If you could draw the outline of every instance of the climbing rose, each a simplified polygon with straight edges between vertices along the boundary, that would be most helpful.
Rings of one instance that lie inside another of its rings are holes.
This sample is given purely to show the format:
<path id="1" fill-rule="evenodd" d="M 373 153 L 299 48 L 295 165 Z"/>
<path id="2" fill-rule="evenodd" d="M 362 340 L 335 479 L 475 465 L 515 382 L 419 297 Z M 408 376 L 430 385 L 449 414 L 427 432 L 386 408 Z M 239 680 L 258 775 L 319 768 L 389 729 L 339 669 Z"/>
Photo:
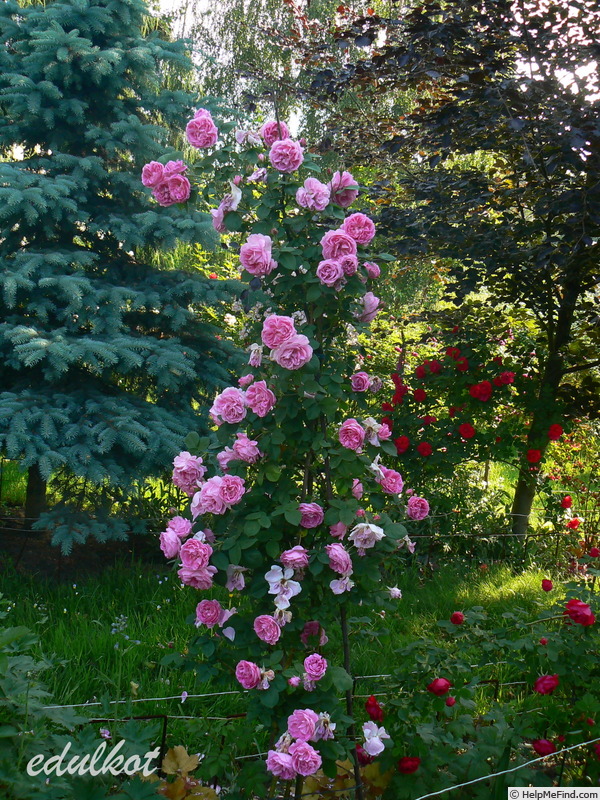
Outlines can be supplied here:
<path id="1" fill-rule="evenodd" d="M 362 313 L 355 313 L 355 316 L 359 321 L 367 323 L 372 321 L 376 317 L 379 310 L 380 300 L 371 292 L 366 292 L 362 299 L 363 309 Z"/>
<path id="2" fill-rule="evenodd" d="M 475 428 L 469 423 L 464 423 L 459 426 L 459 432 L 461 436 L 465 439 L 469 439 L 475 436 L 476 432 Z"/>
<path id="3" fill-rule="evenodd" d="M 381 473 L 381 477 L 376 479 L 386 493 L 393 494 L 399 494 L 403 491 L 404 483 L 402 477 L 397 471 L 381 466 L 380 469 Z"/>
<path id="4" fill-rule="evenodd" d="M 308 552 L 302 545 L 297 545 L 281 553 L 280 560 L 284 567 L 295 569 L 303 569 L 308 567 Z"/>
<path id="5" fill-rule="evenodd" d="M 292 766 L 296 773 L 303 776 L 308 776 L 313 774 L 318 771 L 322 764 L 322 760 L 320 755 L 312 746 L 305 742 L 299 741 L 293 744 L 289 749 L 289 754 L 292 760 Z"/>
<path id="6" fill-rule="evenodd" d="M 572 500 L 571 496 L 567 495 L 567 496 L 563 497 L 561 501 L 561 505 L 563 509 L 567 509 L 572 507 Z"/>
<path id="7" fill-rule="evenodd" d="M 178 535 L 171 529 L 167 528 L 167 530 L 160 533 L 160 547 L 166 558 L 170 559 L 178 556 L 182 542 Z"/>
<path id="8" fill-rule="evenodd" d="M 427 517 L 429 513 L 429 504 L 426 499 L 414 495 L 409 498 L 406 511 L 408 518 L 415 520 L 421 520 Z"/>
<path id="9" fill-rule="evenodd" d="M 577 518 L 573 518 L 567 522 L 567 528 L 574 530 L 575 530 L 580 526 L 581 522 L 581 520 Z"/>
<path id="10" fill-rule="evenodd" d="M 438 678 L 433 681 L 427 686 L 427 690 L 437 696 L 442 696 L 448 692 L 450 688 L 453 684 L 445 678 Z"/>
<path id="11" fill-rule="evenodd" d="M 357 273 L 358 267 L 358 260 L 356 255 L 350 254 L 345 254 L 338 259 L 339 263 L 342 268 L 343 272 L 346 276 L 351 276 Z"/>
<path id="12" fill-rule="evenodd" d="M 527 461 L 533 464 L 538 463 L 541 459 L 541 451 L 537 449 L 528 449 L 526 455 Z"/>
<path id="13" fill-rule="evenodd" d="M 191 538 L 186 541 L 181 548 L 180 555 L 182 565 L 191 569 L 197 570 L 208 566 L 213 550 L 210 545 L 195 538 Z"/>
<path id="14" fill-rule="evenodd" d="M 378 756 L 385 748 L 382 739 L 388 738 L 389 740 L 390 737 L 383 727 L 378 727 L 376 723 L 372 721 L 363 723 L 363 733 L 365 737 L 365 741 L 364 748 L 367 753 L 372 756 Z"/>
<path id="15" fill-rule="evenodd" d="M 351 531 L 348 537 L 349 541 L 352 541 L 359 551 L 371 548 L 386 535 L 381 527 L 368 523 L 358 523 Z"/>
<path id="16" fill-rule="evenodd" d="M 288 718 L 288 732 L 291 737 L 302 742 L 307 742 L 315 737 L 316 728 L 319 718 L 317 714 L 311 709 L 296 709 Z"/>
<path id="17" fill-rule="evenodd" d="M 306 622 L 300 636 L 300 640 L 304 645 L 308 645 L 310 637 L 318 637 L 318 644 L 321 646 L 325 645 L 328 641 L 326 634 L 319 621 L 315 620 L 311 620 Z"/>
<path id="18" fill-rule="evenodd" d="M 314 681 L 319 681 L 324 676 L 328 666 L 327 661 L 323 656 L 315 653 L 307 657 L 304 661 L 304 669 L 309 680 Z"/>
<path id="19" fill-rule="evenodd" d="M 167 523 L 167 529 L 173 532 L 181 539 L 185 539 L 192 531 L 192 524 L 189 520 L 179 516 L 175 516 Z"/>
<path id="20" fill-rule="evenodd" d="M 469 389 L 470 394 L 474 399 L 478 399 L 484 402 L 488 401 L 490 399 L 492 392 L 492 384 L 488 381 L 483 381 L 479 383 L 474 385 L 472 385 Z"/>
<path id="21" fill-rule="evenodd" d="M 382 722 L 384 718 L 384 713 L 382 708 L 376 699 L 374 695 L 370 695 L 365 704 L 365 709 L 370 719 L 375 722 Z"/>
<path id="22" fill-rule="evenodd" d="M 534 750 L 538 755 L 542 756 L 546 756 L 551 754 L 556 751 L 554 744 L 550 741 L 546 739 L 540 739 L 532 741 L 532 746 Z"/>
<path id="23" fill-rule="evenodd" d="M 196 113 L 195 117 L 187 123 L 185 131 L 188 142 L 194 147 L 201 149 L 213 146 L 216 144 L 218 137 L 218 130 L 212 119 L 210 112 L 204 109 L 199 109 Z"/>
<path id="24" fill-rule="evenodd" d="M 456 698 L 452 696 L 448 696 L 445 701 L 445 705 L 448 707 L 453 707 L 456 703 Z"/>
<path id="25" fill-rule="evenodd" d="M 551 694 L 559 684 L 558 674 L 551 675 L 540 676 L 535 682 L 532 690 L 541 694 Z"/>
<path id="26" fill-rule="evenodd" d="M 269 750 L 266 762 L 267 769 L 275 776 L 285 780 L 292 780 L 296 777 L 296 772 L 292 761 L 292 757 L 287 753 Z"/>
<path id="27" fill-rule="evenodd" d="M 356 243 L 341 227 L 340 229 L 327 231 L 320 241 L 324 259 L 338 259 L 345 255 L 356 255 L 357 249 Z"/>
<path id="28" fill-rule="evenodd" d="M 177 572 L 180 581 L 184 584 L 200 590 L 207 590 L 213 587 L 213 576 L 217 573 L 217 569 L 212 566 L 208 566 L 202 569 L 196 570 L 183 566 Z"/>
<path id="29" fill-rule="evenodd" d="M 403 435 L 393 440 L 397 451 L 398 455 L 400 455 L 407 451 L 410 446 L 410 441 L 408 437 Z"/>
<path id="30" fill-rule="evenodd" d="M 237 476 L 213 476 L 201 486 L 200 491 L 194 495 L 191 506 L 191 510 L 193 518 L 206 513 L 223 514 L 240 500 L 245 492 L 244 479 Z"/>
<path id="31" fill-rule="evenodd" d="M 375 237 L 375 226 L 372 220 L 364 214 L 360 213 L 354 213 L 345 219 L 341 228 L 359 244 L 366 245 Z"/>
<path id="32" fill-rule="evenodd" d="M 277 267 L 277 263 L 271 258 L 272 245 L 272 241 L 269 236 L 261 234 L 251 234 L 245 243 L 241 246 L 239 256 L 242 266 L 251 274 L 259 277 L 269 275 L 273 269 Z"/>
<path id="33" fill-rule="evenodd" d="M 258 638 L 270 645 L 274 645 L 279 639 L 281 635 L 281 628 L 272 616 L 264 615 L 259 615 L 254 621 L 253 627 Z"/>
<path id="34" fill-rule="evenodd" d="M 234 387 L 228 387 L 216 397 L 209 412 L 213 418 L 232 424 L 239 423 L 247 415 L 246 400 L 244 392 L 238 388 Z"/>
<path id="35" fill-rule="evenodd" d="M 261 672 L 259 667 L 255 663 L 244 660 L 242 660 L 236 665 L 235 676 L 236 678 L 243 688 L 249 690 L 257 687 L 261 680 Z"/>
<path id="36" fill-rule="evenodd" d="M 184 491 L 189 496 L 193 495 L 207 470 L 201 457 L 192 456 L 188 451 L 182 451 L 173 461 L 174 468 L 172 478 L 173 484 Z"/>
<path id="37" fill-rule="evenodd" d="M 363 265 L 366 271 L 369 278 L 374 279 L 379 278 L 381 274 L 381 270 L 379 266 L 373 262 L 365 262 Z"/>
<path id="38" fill-rule="evenodd" d="M 356 743 L 355 747 L 358 763 L 363 766 L 367 765 L 373 762 L 374 758 L 368 754 L 364 748 L 360 744 Z"/>
<path id="39" fill-rule="evenodd" d="M 420 455 L 424 457 L 430 456 L 433 452 L 432 447 L 428 442 L 420 442 L 416 448 Z"/>
<path id="40" fill-rule="evenodd" d="M 594 624 L 595 620 L 595 617 L 589 605 L 577 599 L 573 598 L 567 602 L 565 609 L 563 613 L 571 618 L 574 622 L 583 626 L 588 626 Z"/>
<path id="41" fill-rule="evenodd" d="M 196 621 L 197 623 L 206 625 L 208 628 L 212 628 L 219 623 L 223 610 L 220 604 L 217 600 L 203 600 L 196 606 Z"/>
<path id="42" fill-rule="evenodd" d="M 465 615 L 461 612 L 457 611 L 458 612 L 453 612 L 450 618 L 450 622 L 455 625 L 462 625 L 465 619 Z"/>
<path id="43" fill-rule="evenodd" d="M 411 774 L 417 771 L 420 765 L 421 761 L 420 757 L 401 757 L 397 763 L 397 767 L 398 771 L 402 774 Z"/>
<path id="44" fill-rule="evenodd" d="M 153 188 L 159 185 L 163 181 L 164 175 L 164 167 L 160 162 L 152 161 L 143 166 L 141 179 L 142 183 L 145 187 Z"/>
<path id="45" fill-rule="evenodd" d="M 549 427 L 548 434 L 548 438 L 552 441 L 557 441 L 563 434 L 563 429 L 561 425 L 557 424 L 553 424 Z"/>
<path id="46" fill-rule="evenodd" d="M 265 381 L 257 381 L 246 389 L 245 397 L 247 405 L 257 416 L 264 417 L 271 411 L 275 404 L 276 400 L 274 393 L 268 388 Z"/>
<path id="47" fill-rule="evenodd" d="M 269 121 L 262 126 L 259 132 L 267 146 L 271 147 L 276 141 L 289 138 L 289 129 L 285 122 Z"/>
<path id="48" fill-rule="evenodd" d="M 329 287 L 335 287 L 344 277 L 344 272 L 340 262 L 338 260 L 331 258 L 320 262 L 316 270 L 316 274 L 321 283 Z"/>
<path id="49" fill-rule="evenodd" d="M 264 320 L 261 337 L 264 344 L 271 349 L 275 349 L 293 336 L 296 332 L 295 324 L 293 318 L 288 316 L 281 316 L 272 314 Z"/>
<path id="50" fill-rule="evenodd" d="M 312 211 L 321 211 L 325 209 L 329 203 L 330 197 L 330 190 L 328 186 L 322 183 L 312 176 L 305 180 L 304 185 L 297 190 L 296 195 L 296 200 L 299 206 L 306 208 Z"/>
<path id="51" fill-rule="evenodd" d="M 335 204 L 344 208 L 349 207 L 354 201 L 358 195 L 357 182 L 350 173 L 346 171 L 342 172 L 336 171 L 333 175 L 329 185 L 331 193 L 331 201 Z"/>
<path id="52" fill-rule="evenodd" d="M 356 451 L 360 451 L 363 445 L 365 437 L 365 429 L 360 425 L 356 419 L 350 418 L 344 422 L 340 428 L 338 435 L 340 443 L 345 447 Z"/>
<path id="53" fill-rule="evenodd" d="M 351 492 L 355 499 L 359 500 L 362 498 L 364 490 L 362 483 L 358 479 L 354 479 Z"/>
<path id="54" fill-rule="evenodd" d="M 298 169 L 304 160 L 303 149 L 299 143 L 289 138 L 275 141 L 271 147 L 269 154 L 269 158 L 274 168 L 280 172 L 287 173 L 291 173 Z"/>
<path id="55" fill-rule="evenodd" d="M 351 376 L 351 385 L 353 390 L 357 392 L 366 392 L 369 388 L 371 384 L 371 380 L 369 376 L 366 372 L 362 371 Z"/>
<path id="56" fill-rule="evenodd" d="M 302 516 L 301 517 L 300 525 L 305 528 L 315 528 L 322 524 L 324 517 L 324 510 L 318 503 L 303 503 L 298 506 Z"/>
<path id="57" fill-rule="evenodd" d="M 233 444 L 233 453 L 237 459 L 250 463 L 254 463 L 260 458 L 262 454 L 258 447 L 258 441 L 250 440 L 245 433 L 236 433 L 236 440 Z"/>
<path id="58" fill-rule="evenodd" d="M 278 347 L 272 351 L 271 356 L 274 361 L 280 366 L 286 369 L 295 370 L 305 366 L 311 359 L 313 354 L 313 350 L 307 337 L 301 334 L 295 334 L 284 342 Z"/>
<path id="59" fill-rule="evenodd" d="M 541 583 L 541 588 L 542 586 L 543 591 L 548 592 L 552 590 L 553 588 L 553 584 L 551 580 L 547 579 L 543 579 Z"/>
<path id="60" fill-rule="evenodd" d="M 600 556 L 600 549 L 597 547 L 591 547 L 589 551 L 588 555 L 593 558 L 596 558 Z"/>
<path id="61" fill-rule="evenodd" d="M 344 546 L 338 543 L 334 543 L 326 546 L 325 549 L 329 559 L 329 565 L 332 570 L 344 576 L 352 574 L 353 570 L 353 566 L 351 558 Z"/>

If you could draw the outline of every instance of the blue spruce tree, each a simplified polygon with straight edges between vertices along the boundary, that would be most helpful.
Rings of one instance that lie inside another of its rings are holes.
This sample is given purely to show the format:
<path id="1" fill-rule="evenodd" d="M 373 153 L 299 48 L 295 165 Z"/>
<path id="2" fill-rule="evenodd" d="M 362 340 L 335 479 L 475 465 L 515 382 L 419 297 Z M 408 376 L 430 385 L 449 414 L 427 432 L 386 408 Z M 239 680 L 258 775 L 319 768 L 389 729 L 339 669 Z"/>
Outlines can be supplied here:
<path id="1" fill-rule="evenodd" d="M 142 0 L 62 0 L 27 6 L 9 0 L 0 6 L 0 452 L 28 468 L 27 517 L 37 517 L 44 506 L 46 480 L 60 472 L 82 477 L 87 486 L 127 487 L 135 479 L 158 473 L 180 448 L 186 431 L 199 428 L 195 409 L 228 380 L 227 369 L 235 351 L 197 311 L 230 299 L 233 285 L 204 278 L 198 273 L 157 268 L 138 255 L 143 251 L 171 248 L 177 240 L 213 244 L 210 217 L 192 210 L 154 209 L 140 180 L 142 165 L 165 154 L 169 127 L 180 129 L 197 104 L 189 92 L 163 89 L 161 75 L 189 72 L 190 63 L 182 43 L 141 35 L 148 10 Z M 74 533 L 81 542 L 91 530 L 84 527 L 55 535 L 67 551 Z M 99 538 L 110 537 L 107 527 L 95 525 Z"/>

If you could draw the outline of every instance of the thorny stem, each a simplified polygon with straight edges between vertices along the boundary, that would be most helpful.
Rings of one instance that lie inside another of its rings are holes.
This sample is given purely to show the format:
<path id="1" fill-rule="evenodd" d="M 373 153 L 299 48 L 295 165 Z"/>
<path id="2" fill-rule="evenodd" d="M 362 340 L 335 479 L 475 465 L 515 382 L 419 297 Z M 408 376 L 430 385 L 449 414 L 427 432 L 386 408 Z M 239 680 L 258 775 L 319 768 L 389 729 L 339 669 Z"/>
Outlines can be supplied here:
<path id="1" fill-rule="evenodd" d="M 296 778 L 294 794 L 294 800 L 300 800 L 302 793 L 303 780 L 303 776 L 297 774 Z"/>

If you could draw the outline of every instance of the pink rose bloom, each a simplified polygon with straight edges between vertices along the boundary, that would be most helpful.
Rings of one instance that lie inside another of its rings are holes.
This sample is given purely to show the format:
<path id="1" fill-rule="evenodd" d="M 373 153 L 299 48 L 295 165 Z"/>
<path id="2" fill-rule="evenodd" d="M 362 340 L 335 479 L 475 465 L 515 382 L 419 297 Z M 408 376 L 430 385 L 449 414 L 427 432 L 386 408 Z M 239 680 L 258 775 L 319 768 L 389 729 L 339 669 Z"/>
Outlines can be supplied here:
<path id="1" fill-rule="evenodd" d="M 141 177 L 142 184 L 146 187 L 154 188 L 164 181 L 164 167 L 160 162 L 152 161 L 143 166 Z"/>
<path id="2" fill-rule="evenodd" d="M 252 344 L 250 347 L 249 365 L 255 367 L 260 367 L 262 363 L 263 347 L 257 344 Z"/>
<path id="3" fill-rule="evenodd" d="M 160 548 L 167 559 L 176 557 L 179 553 L 181 546 L 181 540 L 177 534 L 172 530 L 168 529 L 160 534 Z"/>
<path id="4" fill-rule="evenodd" d="M 394 470 L 381 466 L 380 467 L 381 476 L 376 479 L 386 493 L 393 494 L 399 494 L 403 491 L 404 483 L 401 474 Z"/>
<path id="5" fill-rule="evenodd" d="M 304 669 L 309 680 L 314 681 L 319 681 L 325 674 L 328 664 L 326 659 L 322 656 L 316 653 L 307 657 L 304 661 Z"/>
<path id="6" fill-rule="evenodd" d="M 332 580 L 329 585 L 331 590 L 333 594 L 338 595 L 342 594 L 347 591 L 349 591 L 354 587 L 354 583 L 349 576 L 345 576 L 340 579 Z"/>
<path id="7" fill-rule="evenodd" d="M 210 628 L 212 628 L 219 623 L 223 610 L 220 604 L 217 600 L 203 600 L 196 606 L 196 624 L 203 624 Z"/>
<path id="8" fill-rule="evenodd" d="M 342 172 L 336 171 L 333 175 L 331 180 L 328 184 L 331 192 L 331 201 L 335 204 L 344 208 L 349 207 L 354 201 L 358 195 L 357 182 L 350 173 L 346 171 Z"/>
<path id="9" fill-rule="evenodd" d="M 289 129 L 285 122 L 269 121 L 264 124 L 260 130 L 260 133 L 266 145 L 270 147 L 277 141 L 287 139 L 289 138 Z"/>
<path id="10" fill-rule="evenodd" d="M 252 384 L 246 391 L 245 396 L 248 407 L 259 417 L 265 417 L 271 411 L 275 404 L 276 400 L 274 393 L 268 388 L 265 381 L 259 381 Z"/>
<path id="11" fill-rule="evenodd" d="M 250 440 L 245 433 L 236 433 L 236 440 L 233 445 L 233 453 L 237 459 L 250 463 L 255 463 L 262 455 L 262 454 L 258 447 L 258 441 Z"/>
<path id="12" fill-rule="evenodd" d="M 380 427 L 377 433 L 377 436 L 380 441 L 388 440 L 391 436 L 392 432 L 387 423 L 383 423 Z"/>
<path id="13" fill-rule="evenodd" d="M 359 244 L 366 245 L 375 237 L 375 226 L 373 222 L 369 217 L 362 213 L 354 213 L 345 219 L 341 228 Z"/>
<path id="14" fill-rule="evenodd" d="M 296 196 L 296 200 L 299 206 L 306 208 L 312 211 L 322 211 L 327 207 L 330 197 L 330 191 L 329 187 L 313 177 L 310 177 L 305 180 L 304 185 L 297 190 Z"/>
<path id="15" fill-rule="evenodd" d="M 215 476 L 203 483 L 199 491 L 193 497 L 191 505 L 191 514 L 194 519 L 198 516 L 205 513 L 224 514 L 227 508 L 222 496 L 221 489 L 221 482 L 225 479 L 219 476 Z"/>
<path id="16" fill-rule="evenodd" d="M 385 534 L 381 527 L 366 522 L 358 524 L 352 529 L 348 538 L 352 541 L 359 551 L 363 551 L 374 546 L 376 542 L 382 539 Z"/>
<path id="17" fill-rule="evenodd" d="M 254 621 L 253 627 L 258 638 L 270 645 L 274 645 L 279 639 L 281 635 L 281 628 L 272 616 L 264 615 L 259 615 Z"/>
<path id="18" fill-rule="evenodd" d="M 233 565 L 229 564 L 226 571 L 227 578 L 225 586 L 229 592 L 236 590 L 240 591 L 244 589 L 245 585 L 244 573 L 248 569 L 240 565 Z"/>
<path id="19" fill-rule="evenodd" d="M 363 493 L 363 485 L 358 479 L 354 479 L 352 487 L 352 495 L 358 500 L 362 499 Z"/>
<path id="20" fill-rule="evenodd" d="M 192 531 L 192 523 L 187 519 L 180 516 L 177 516 L 168 521 L 167 529 L 173 532 L 181 539 L 185 539 Z"/>
<path id="21" fill-rule="evenodd" d="M 182 566 L 177 572 L 180 581 L 184 584 L 200 590 L 207 590 L 213 587 L 213 577 L 217 572 L 216 566 L 208 566 L 199 570 L 195 570 Z"/>
<path id="22" fill-rule="evenodd" d="M 299 143 L 289 138 L 281 140 L 275 141 L 271 147 L 269 154 L 269 158 L 273 167 L 280 172 L 287 173 L 291 173 L 298 169 L 304 160 L 303 153 L 303 149 Z"/>
<path id="23" fill-rule="evenodd" d="M 271 257 L 272 245 L 272 241 L 270 237 L 262 234 L 251 234 L 245 243 L 241 246 L 239 256 L 242 266 L 251 274 L 255 276 L 264 276 L 270 274 L 277 264 Z"/>
<path id="24" fill-rule="evenodd" d="M 246 397 L 243 391 L 235 387 L 228 387 L 216 397 L 211 407 L 209 412 L 217 421 L 221 420 L 232 424 L 236 424 L 242 421 L 245 417 L 247 412 L 246 403 Z"/>
<path id="25" fill-rule="evenodd" d="M 197 539 L 193 538 L 187 540 L 181 548 L 180 555 L 182 565 L 194 570 L 198 570 L 208 566 L 210 558 L 213 552 L 212 547 L 208 544 Z"/>
<path id="26" fill-rule="evenodd" d="M 322 764 L 322 759 L 320 755 L 312 746 L 305 742 L 299 741 L 293 744 L 289 749 L 289 754 L 291 757 L 291 763 L 294 770 L 297 774 L 305 776 L 312 775 L 318 771 Z"/>
<path id="27" fill-rule="evenodd" d="M 429 504 L 426 499 L 417 496 L 413 496 L 409 498 L 406 511 L 408 518 L 415 520 L 421 520 L 427 517 L 429 513 Z"/>
<path id="28" fill-rule="evenodd" d="M 347 448 L 359 452 L 363 445 L 365 437 L 365 431 L 355 418 L 350 418 L 343 423 L 339 431 L 338 437 L 341 444 Z"/>
<path id="29" fill-rule="evenodd" d="M 242 660 L 236 665 L 235 676 L 244 689 L 249 690 L 257 687 L 261 680 L 261 671 L 255 663 L 244 660 Z"/>
<path id="30" fill-rule="evenodd" d="M 320 262 L 316 270 L 316 274 L 322 284 L 330 287 L 334 287 L 337 284 L 344 278 L 344 271 L 339 261 L 334 259 L 327 259 Z"/>
<path id="31" fill-rule="evenodd" d="M 351 376 L 351 385 L 353 390 L 357 392 L 365 392 L 369 389 L 371 384 L 371 380 L 369 376 L 366 372 L 362 371 Z"/>
<path id="32" fill-rule="evenodd" d="M 311 709 L 296 709 L 288 718 L 288 732 L 291 737 L 301 742 L 307 742 L 315 736 L 316 728 L 319 718 L 317 714 Z"/>
<path id="33" fill-rule="evenodd" d="M 218 138 L 218 130 L 212 119 L 210 113 L 203 108 L 198 111 L 205 112 L 199 115 L 197 111 L 195 117 L 187 123 L 185 131 L 188 142 L 194 147 L 199 149 L 214 146 Z"/>
<path id="34" fill-rule="evenodd" d="M 367 292 L 362 299 L 363 307 L 362 313 L 355 314 L 358 320 L 364 322 L 371 322 L 377 315 L 379 309 L 380 301 L 372 292 Z"/>
<path id="35" fill-rule="evenodd" d="M 312 620 L 306 622 L 300 637 L 301 641 L 304 645 L 308 645 L 310 637 L 318 637 L 319 646 L 325 645 L 328 641 L 325 631 L 319 622 L 320 621 Z"/>
<path id="36" fill-rule="evenodd" d="M 297 545 L 292 548 L 282 552 L 279 559 L 286 568 L 297 569 L 303 569 L 308 567 L 308 552 L 302 545 Z"/>
<path id="37" fill-rule="evenodd" d="M 313 354 L 313 350 L 307 337 L 301 334 L 295 334 L 284 342 L 277 348 L 272 351 L 271 356 L 278 365 L 286 369 L 293 370 L 299 369 L 308 363 L 311 359 Z"/>
<path id="38" fill-rule="evenodd" d="M 174 468 L 172 478 L 173 484 L 184 491 L 188 496 L 192 496 L 202 481 L 207 469 L 204 465 L 201 457 L 192 456 L 188 451 L 182 451 L 173 461 Z"/>
<path id="39" fill-rule="evenodd" d="M 329 565 L 332 570 L 344 576 L 349 576 L 353 571 L 353 566 L 351 558 L 344 546 L 338 543 L 326 545 L 326 551 L 329 558 Z"/>
<path id="40" fill-rule="evenodd" d="M 320 242 L 322 249 L 324 259 L 339 259 L 343 256 L 348 255 L 356 255 L 357 251 L 357 246 L 355 240 L 351 237 L 341 228 L 336 230 L 331 230 L 325 233 Z"/>
<path id="41" fill-rule="evenodd" d="M 228 508 L 230 508 L 238 503 L 246 492 L 244 479 L 237 476 L 226 475 L 221 479 L 220 488 L 220 492 L 224 502 Z"/>
<path id="42" fill-rule="evenodd" d="M 182 160 L 169 160 L 164 167 L 164 177 L 169 178 L 173 176 L 178 174 L 182 174 L 187 171 L 188 167 Z"/>
<path id="43" fill-rule="evenodd" d="M 315 528 L 322 524 L 324 517 L 324 510 L 318 503 L 302 503 L 298 506 L 301 513 L 301 520 L 300 525 L 305 528 Z"/>
<path id="44" fill-rule="evenodd" d="M 239 460 L 239 458 L 231 448 L 226 447 L 223 451 L 217 454 L 217 460 L 220 468 L 223 472 L 227 472 L 229 468 L 228 466 L 231 461 Z"/>
<path id="45" fill-rule="evenodd" d="M 331 536 L 341 539 L 343 539 L 347 533 L 348 527 L 341 522 L 339 522 L 334 525 L 330 525 L 330 532 Z"/>
<path id="46" fill-rule="evenodd" d="M 243 389 L 250 385 L 254 380 L 254 375 L 250 374 L 245 375 L 240 377 L 238 381 L 239 386 Z"/>
<path id="47" fill-rule="evenodd" d="M 298 676 L 293 676 L 288 679 L 288 684 L 294 688 L 295 688 L 300 685 L 301 681 L 300 677 Z"/>
<path id="48" fill-rule="evenodd" d="M 347 254 L 341 256 L 338 260 L 341 267 L 343 271 L 346 276 L 351 276 L 357 273 L 358 267 L 358 261 L 356 256 L 351 254 Z"/>
<path id="49" fill-rule="evenodd" d="M 210 212 L 212 219 L 212 224 L 214 229 L 218 232 L 222 234 L 226 233 L 227 229 L 224 223 L 224 217 L 225 211 L 221 203 L 217 209 L 211 209 Z"/>
<path id="50" fill-rule="evenodd" d="M 169 194 L 174 204 L 187 201 L 189 199 L 191 191 L 191 186 L 189 181 L 184 175 L 176 174 L 171 177 L 167 180 Z"/>
<path id="51" fill-rule="evenodd" d="M 263 167 L 262 167 L 255 170 L 246 180 L 248 183 L 253 182 L 266 182 L 267 174 L 267 170 Z"/>
<path id="52" fill-rule="evenodd" d="M 381 270 L 379 266 L 373 262 L 365 262 L 363 265 L 367 273 L 369 278 L 375 279 L 379 278 L 381 274 Z"/>
<path id="53" fill-rule="evenodd" d="M 152 196 L 158 203 L 162 207 L 168 207 L 180 201 L 173 196 L 171 192 L 171 182 L 173 179 L 165 180 L 152 189 Z M 182 192 L 176 189 L 176 194 L 181 196 Z M 183 180 L 188 181 L 185 178 Z"/>
<path id="54" fill-rule="evenodd" d="M 297 333 L 294 321 L 292 317 L 273 314 L 268 317 L 264 320 L 261 336 L 262 341 L 268 348 L 273 349 L 277 348 L 287 340 Z"/>
<path id="55" fill-rule="evenodd" d="M 293 780 L 296 776 L 296 772 L 293 766 L 292 758 L 288 753 L 280 752 L 273 750 L 269 750 L 266 761 L 266 767 L 273 775 L 283 780 Z"/>

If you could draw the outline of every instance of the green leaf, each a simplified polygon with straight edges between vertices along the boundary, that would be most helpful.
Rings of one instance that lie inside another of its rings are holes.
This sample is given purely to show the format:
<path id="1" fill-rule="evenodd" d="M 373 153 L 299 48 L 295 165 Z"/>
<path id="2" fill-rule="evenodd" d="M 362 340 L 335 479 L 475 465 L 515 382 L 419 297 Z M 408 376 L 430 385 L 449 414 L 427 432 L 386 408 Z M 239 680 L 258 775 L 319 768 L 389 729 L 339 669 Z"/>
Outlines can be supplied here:
<path id="1" fill-rule="evenodd" d="M 265 472 L 267 479 L 272 482 L 277 482 L 281 475 L 281 467 L 275 464 L 269 464 L 266 469 Z"/>
<path id="2" fill-rule="evenodd" d="M 314 302 L 320 297 L 322 293 L 321 286 L 316 284 L 312 284 L 308 289 L 306 293 L 306 300 L 309 302 Z"/>
<path id="3" fill-rule="evenodd" d="M 259 697 L 262 704 L 268 708 L 275 708 L 279 701 L 279 692 L 272 687 L 265 691 L 260 691 Z"/>
<path id="4" fill-rule="evenodd" d="M 224 220 L 225 227 L 232 232 L 238 232 L 244 230 L 244 222 L 242 217 L 238 212 L 231 211 L 225 215 Z"/>
<path id="5" fill-rule="evenodd" d="M 296 526 L 300 525 L 302 515 L 300 510 L 288 508 L 284 513 L 286 521 L 292 525 Z"/>
<path id="6" fill-rule="evenodd" d="M 350 674 L 341 666 L 334 665 L 329 667 L 329 672 L 334 686 L 340 691 L 347 691 L 353 689 L 353 680 Z"/>

